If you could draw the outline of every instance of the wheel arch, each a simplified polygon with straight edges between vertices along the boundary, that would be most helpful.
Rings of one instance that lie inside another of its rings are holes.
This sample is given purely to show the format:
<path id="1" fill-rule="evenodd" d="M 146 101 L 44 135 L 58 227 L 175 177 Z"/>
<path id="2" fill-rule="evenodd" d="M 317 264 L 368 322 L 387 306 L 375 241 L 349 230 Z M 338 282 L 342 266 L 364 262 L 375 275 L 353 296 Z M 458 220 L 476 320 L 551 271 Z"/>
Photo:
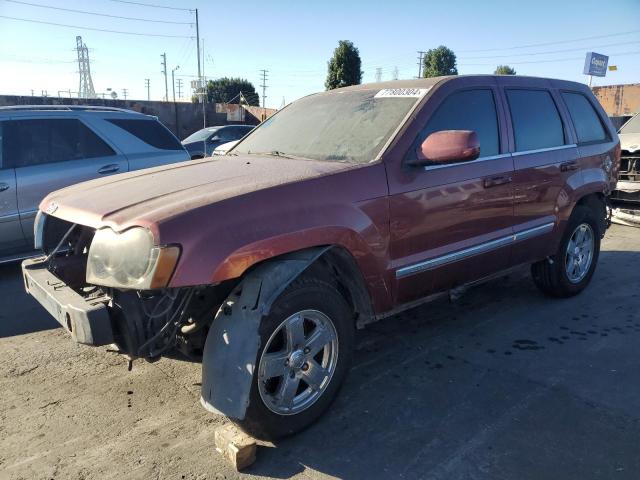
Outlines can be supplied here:
<path id="1" fill-rule="evenodd" d="M 249 400 L 252 381 L 260 345 L 259 327 L 262 318 L 269 313 L 271 306 L 284 290 L 297 278 L 304 273 L 317 274 L 333 282 L 345 297 L 353 310 L 355 323 L 363 325 L 374 318 L 372 305 L 362 274 L 350 253 L 340 246 L 329 245 L 304 249 L 268 259 L 249 268 L 220 307 L 207 335 L 203 355 L 201 403 L 207 410 L 241 420 L 245 415 Z"/>

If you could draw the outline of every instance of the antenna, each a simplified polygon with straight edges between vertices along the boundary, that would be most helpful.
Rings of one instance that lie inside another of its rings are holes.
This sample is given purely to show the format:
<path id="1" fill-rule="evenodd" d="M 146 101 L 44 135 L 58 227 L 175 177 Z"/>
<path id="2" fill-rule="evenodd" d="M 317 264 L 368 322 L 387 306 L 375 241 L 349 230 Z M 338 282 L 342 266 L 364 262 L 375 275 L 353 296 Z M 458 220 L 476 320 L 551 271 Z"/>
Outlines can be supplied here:
<path id="1" fill-rule="evenodd" d="M 83 43 L 81 36 L 76 36 L 76 49 L 78 57 L 79 73 L 79 85 L 78 98 L 96 98 L 96 96 L 90 72 L 90 63 L 87 45 Z"/>

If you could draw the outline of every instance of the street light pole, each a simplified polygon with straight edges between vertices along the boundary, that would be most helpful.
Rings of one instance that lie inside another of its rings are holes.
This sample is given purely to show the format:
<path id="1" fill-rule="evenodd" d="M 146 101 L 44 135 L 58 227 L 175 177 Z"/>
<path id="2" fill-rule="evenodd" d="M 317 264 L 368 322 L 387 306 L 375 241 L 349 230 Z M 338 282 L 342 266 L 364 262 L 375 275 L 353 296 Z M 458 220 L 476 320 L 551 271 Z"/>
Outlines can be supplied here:
<path id="1" fill-rule="evenodd" d="M 175 71 L 179 69 L 180 67 L 179 65 L 172 69 L 172 81 L 173 99 L 174 104 L 176 100 L 175 97 Z"/>

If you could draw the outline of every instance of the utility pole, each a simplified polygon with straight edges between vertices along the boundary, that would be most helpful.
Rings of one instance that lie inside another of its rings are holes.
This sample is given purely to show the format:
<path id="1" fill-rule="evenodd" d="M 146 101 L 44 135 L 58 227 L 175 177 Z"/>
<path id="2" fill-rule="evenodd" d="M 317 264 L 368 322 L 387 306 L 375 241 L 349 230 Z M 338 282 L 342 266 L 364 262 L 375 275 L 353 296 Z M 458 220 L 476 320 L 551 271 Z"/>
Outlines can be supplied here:
<path id="1" fill-rule="evenodd" d="M 148 101 L 150 101 L 150 79 L 146 78 L 148 79 L 145 79 L 145 86 L 147 90 Z"/>
<path id="2" fill-rule="evenodd" d="M 182 79 L 180 78 L 178 78 L 177 83 L 178 94 L 178 98 L 182 99 Z"/>
<path id="3" fill-rule="evenodd" d="M 394 80 L 398 80 L 399 75 L 399 71 L 397 66 L 395 66 L 393 70 L 392 79 Z"/>
<path id="4" fill-rule="evenodd" d="M 418 77 L 416 78 L 422 78 L 423 74 L 423 59 L 426 52 L 424 51 L 418 51 L 417 53 L 419 54 L 418 61 L 419 70 L 418 71 Z"/>
<path id="5" fill-rule="evenodd" d="M 206 112 L 206 104 L 208 93 L 206 86 L 206 81 L 204 77 L 204 38 L 202 44 L 202 77 L 200 77 L 200 56 L 198 61 L 199 75 L 199 80 L 202 84 L 201 86 L 203 93 L 202 97 L 203 115 L 203 126 L 205 129 L 207 125 Z M 206 153 L 206 144 L 204 150 Z M 197 9 L 196 14 L 197 16 Z"/>
<path id="6" fill-rule="evenodd" d="M 165 81 L 165 95 L 164 100 L 168 102 L 168 93 L 167 74 L 166 57 L 166 53 L 164 53 L 160 55 L 163 59 L 164 60 L 160 63 L 163 67 L 163 69 L 161 73 L 163 73 Z"/>
<path id="7" fill-rule="evenodd" d="M 173 99 L 174 104 L 176 100 L 175 91 L 175 71 L 179 69 L 181 67 L 178 65 L 171 71 L 172 75 L 172 81 Z"/>
<path id="8" fill-rule="evenodd" d="M 376 69 L 375 78 L 377 83 L 381 82 L 382 78 L 382 69 L 381 67 L 377 67 Z"/>
<path id="9" fill-rule="evenodd" d="M 123 87 L 123 91 L 122 89 L 124 100 L 126 100 L 127 99 L 128 89 L 124 88 Z"/>
<path id="10" fill-rule="evenodd" d="M 196 30 L 197 50 L 198 64 L 198 79 L 201 83 L 202 80 L 201 73 L 201 66 L 200 45 L 199 28 L 198 9 L 195 9 Z M 203 101 L 204 103 L 204 98 Z"/>
<path id="11" fill-rule="evenodd" d="M 264 70 L 260 70 L 262 77 L 262 84 L 260 85 L 262 88 L 262 108 L 266 108 L 265 102 L 266 100 L 266 90 L 267 86 L 266 83 L 267 78 L 268 70 L 262 69 Z"/>

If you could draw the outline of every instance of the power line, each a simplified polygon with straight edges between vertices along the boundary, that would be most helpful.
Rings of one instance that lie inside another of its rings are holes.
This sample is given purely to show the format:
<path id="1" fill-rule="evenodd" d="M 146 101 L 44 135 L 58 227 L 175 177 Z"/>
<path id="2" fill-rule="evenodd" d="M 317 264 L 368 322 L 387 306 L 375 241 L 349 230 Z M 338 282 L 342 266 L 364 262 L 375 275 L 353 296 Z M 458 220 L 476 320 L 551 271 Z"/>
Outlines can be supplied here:
<path id="1" fill-rule="evenodd" d="M 21 1 L 19 0 L 3 0 L 6 2 L 36 7 L 56 10 L 82 14 L 113 18 L 146 22 L 170 24 L 193 25 L 191 22 L 181 22 L 161 20 L 149 19 L 134 17 L 121 16 L 102 13 L 66 8 L 39 4 Z"/>
<path id="2" fill-rule="evenodd" d="M 111 0 L 109 1 L 120 3 L 136 5 L 149 7 L 166 9 L 193 12 L 193 9 L 174 7 L 154 4 L 150 4 L 144 3 L 125 0 Z"/>
<path id="3" fill-rule="evenodd" d="M 584 50 L 588 50 L 590 48 L 573 48 L 571 49 L 567 49 L 544 51 L 540 52 L 522 53 L 512 54 L 506 55 L 484 56 L 462 57 L 458 60 L 482 59 L 503 58 L 510 58 L 520 56 L 530 56 L 547 54 L 562 53 L 578 51 Z M 602 48 L 640 43 L 640 41 L 632 41 L 628 42 L 622 42 L 614 43 L 592 47 L 591 48 Z"/>
<path id="4" fill-rule="evenodd" d="M 110 33 L 131 35 L 138 36 L 153 37 L 176 38 L 194 38 L 191 36 L 177 35 L 155 34 L 134 32 L 120 31 L 105 29 L 57 23 L 14 17 L 0 15 L 0 18 L 17 21 L 49 25 L 63 27 L 86 30 Z"/>
<path id="5" fill-rule="evenodd" d="M 515 62 L 509 62 L 510 64 L 515 65 L 526 64 L 549 63 L 566 61 L 579 60 L 584 60 L 584 57 L 573 57 L 569 58 L 554 59 L 544 60 L 527 61 Z M 608 57 L 623 56 L 640 54 L 640 49 L 639 51 L 635 51 L 615 53 L 610 53 Z M 490 66 L 495 64 L 487 63 L 463 63 L 464 66 Z"/>
<path id="6" fill-rule="evenodd" d="M 617 36 L 621 36 L 640 32 L 640 30 L 633 30 L 631 31 L 621 32 L 609 34 L 578 38 L 570 40 L 565 40 L 532 44 L 498 48 L 466 50 L 461 50 L 457 52 L 460 53 L 487 52 L 492 51 L 510 50 L 542 46 L 546 46 L 567 43 L 572 43 L 580 41 L 607 38 Z"/>

